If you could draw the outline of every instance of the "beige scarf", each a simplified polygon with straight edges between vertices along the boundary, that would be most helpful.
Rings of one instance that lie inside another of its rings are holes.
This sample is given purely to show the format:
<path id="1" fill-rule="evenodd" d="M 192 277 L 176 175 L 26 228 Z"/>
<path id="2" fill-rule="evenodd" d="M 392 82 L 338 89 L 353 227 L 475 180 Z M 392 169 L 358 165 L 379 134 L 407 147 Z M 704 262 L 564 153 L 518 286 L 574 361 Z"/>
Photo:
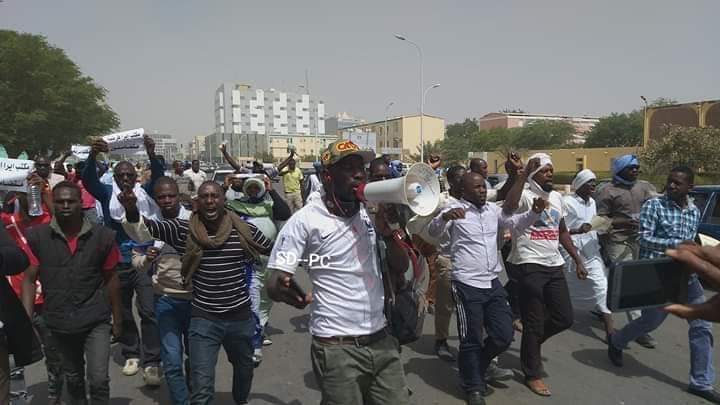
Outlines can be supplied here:
<path id="1" fill-rule="evenodd" d="M 253 261 L 257 261 L 261 252 L 268 250 L 253 240 L 252 232 L 248 224 L 237 215 L 230 211 L 226 210 L 224 217 L 214 237 L 210 237 L 205 226 L 197 213 L 193 213 L 189 220 L 189 232 L 186 242 L 186 248 L 185 253 L 182 258 L 182 267 L 181 271 L 184 285 L 188 286 L 193 274 L 197 269 L 203 256 L 204 249 L 214 249 L 218 248 L 224 244 L 230 236 L 233 228 L 241 235 L 239 239 L 243 249 L 252 257 Z"/>

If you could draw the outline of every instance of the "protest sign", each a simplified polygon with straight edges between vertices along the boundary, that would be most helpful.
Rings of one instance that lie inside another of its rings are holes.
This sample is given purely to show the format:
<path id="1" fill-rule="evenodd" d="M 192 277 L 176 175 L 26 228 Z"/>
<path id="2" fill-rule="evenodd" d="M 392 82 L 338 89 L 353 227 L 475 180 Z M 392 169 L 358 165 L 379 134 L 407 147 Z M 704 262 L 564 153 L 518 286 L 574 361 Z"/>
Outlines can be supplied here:
<path id="1" fill-rule="evenodd" d="M 71 151 L 73 155 L 74 156 L 78 159 L 80 160 L 84 160 L 88 159 L 91 148 L 91 146 L 81 145 L 72 145 L 71 147 Z"/>
<path id="2" fill-rule="evenodd" d="M 115 133 L 103 136 L 103 138 L 108 144 L 110 153 L 121 154 L 145 154 L 143 134 L 144 136 L 144 128 L 139 128 L 131 130 Z"/>
<path id="3" fill-rule="evenodd" d="M 34 169 L 34 161 L 30 160 L 25 160 L 2 158 L 0 161 L 0 190 L 27 192 L 27 187 L 26 178 Z"/>

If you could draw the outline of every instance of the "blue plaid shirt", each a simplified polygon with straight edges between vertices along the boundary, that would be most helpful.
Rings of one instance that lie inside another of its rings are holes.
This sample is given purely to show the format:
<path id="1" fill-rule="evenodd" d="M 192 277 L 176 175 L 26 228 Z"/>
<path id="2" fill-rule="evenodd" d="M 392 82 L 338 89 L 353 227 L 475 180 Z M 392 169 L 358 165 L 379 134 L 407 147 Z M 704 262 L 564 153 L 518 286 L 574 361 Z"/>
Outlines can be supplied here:
<path id="1" fill-rule="evenodd" d="M 640 224 L 639 237 L 640 252 L 639 257 L 643 259 L 662 257 L 666 249 L 675 247 L 682 242 L 694 240 L 697 234 L 701 215 L 697 207 L 690 200 L 684 209 L 665 195 L 646 201 L 642 206 L 639 220 Z"/>

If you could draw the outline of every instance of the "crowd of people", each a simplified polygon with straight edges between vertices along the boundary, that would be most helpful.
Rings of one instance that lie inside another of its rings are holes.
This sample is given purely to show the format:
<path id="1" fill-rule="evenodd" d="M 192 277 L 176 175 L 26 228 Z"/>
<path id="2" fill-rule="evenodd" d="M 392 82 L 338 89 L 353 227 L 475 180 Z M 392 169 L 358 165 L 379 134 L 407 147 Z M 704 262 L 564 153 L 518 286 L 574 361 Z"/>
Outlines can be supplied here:
<path id="1" fill-rule="evenodd" d="M 401 345 L 414 340 L 395 307 L 419 297 L 417 318 L 426 310 L 434 316 L 435 352 L 441 360 L 458 363 L 459 381 L 470 405 L 485 404 L 493 381 L 514 377 L 498 360 L 519 331 L 521 368 L 527 388 L 539 396 L 552 396 L 544 377 L 542 348 L 547 340 L 571 327 L 575 310 L 591 311 L 604 325 L 610 363 L 623 368 L 623 351 L 632 341 L 651 349 L 658 344 L 651 335 L 671 313 L 689 320 L 690 367 L 688 392 L 720 404 L 714 385 L 712 322 L 720 321 L 720 297 L 706 301 L 701 280 L 720 287 L 720 249 L 696 245 L 700 213 L 689 196 L 694 180 L 693 170 L 679 165 L 669 172 L 663 193 L 638 178 L 640 163 L 632 154 L 614 159 L 611 181 L 602 185 L 590 169 L 577 172 L 568 196 L 555 191 L 552 157 L 538 152 L 525 162 L 512 152 L 505 163 L 508 180 L 494 187 L 488 181 L 487 163 L 480 159 L 444 167 L 441 157 L 432 154 L 426 163 L 437 172 L 444 189 L 437 210 L 421 218 L 400 204 L 363 201 L 364 183 L 388 180 L 403 174 L 395 163 L 342 139 L 329 145 L 306 180 L 292 153 L 277 166 L 283 189 L 281 194 L 260 163 L 249 169 L 238 164 L 221 144 L 220 151 L 235 171 L 221 185 L 209 180 L 196 159 L 187 170 L 180 161 L 167 166 L 147 136 L 148 173 L 123 160 L 110 171 L 97 157 L 109 149 L 103 140 L 93 142 L 89 157 L 68 171 L 64 154 L 55 164 L 39 156 L 27 183 L 41 189 L 42 216 L 29 215 L 29 194 L 19 192 L 6 195 L 1 216 L 5 228 L 0 230 L 0 360 L 0 405 L 10 403 L 9 379 L 25 366 L 46 358 L 49 404 L 108 404 L 110 397 L 109 361 L 112 343 L 118 343 L 124 362 L 122 374 L 130 376 L 141 373 L 147 386 L 158 386 L 165 380 L 172 404 L 209 404 L 214 402 L 216 366 L 221 345 L 232 367 L 232 398 L 236 404 L 248 403 L 255 368 L 262 364 L 263 347 L 273 343 L 266 333 L 274 301 L 310 310 L 311 365 L 325 404 L 408 404 L 414 401 L 403 370 Z M 627 313 L 628 325 L 616 331 L 608 304 L 608 268 L 619 262 L 667 255 L 678 261 L 678 271 L 689 271 L 688 303 Z M 454 312 L 460 346 L 455 354 L 447 343 Z M 313 288 L 306 292 L 293 278 L 299 268 L 307 271 Z"/>

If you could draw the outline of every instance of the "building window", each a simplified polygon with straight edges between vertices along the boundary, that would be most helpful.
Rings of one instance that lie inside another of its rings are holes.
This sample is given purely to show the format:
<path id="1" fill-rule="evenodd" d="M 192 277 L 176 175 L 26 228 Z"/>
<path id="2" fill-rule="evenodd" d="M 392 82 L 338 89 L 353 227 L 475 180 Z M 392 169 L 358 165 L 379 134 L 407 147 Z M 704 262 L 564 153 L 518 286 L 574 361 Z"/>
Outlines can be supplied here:
<path id="1" fill-rule="evenodd" d="M 584 170 L 584 158 L 580 157 L 578 158 L 576 158 L 576 171 L 578 172 Z"/>

